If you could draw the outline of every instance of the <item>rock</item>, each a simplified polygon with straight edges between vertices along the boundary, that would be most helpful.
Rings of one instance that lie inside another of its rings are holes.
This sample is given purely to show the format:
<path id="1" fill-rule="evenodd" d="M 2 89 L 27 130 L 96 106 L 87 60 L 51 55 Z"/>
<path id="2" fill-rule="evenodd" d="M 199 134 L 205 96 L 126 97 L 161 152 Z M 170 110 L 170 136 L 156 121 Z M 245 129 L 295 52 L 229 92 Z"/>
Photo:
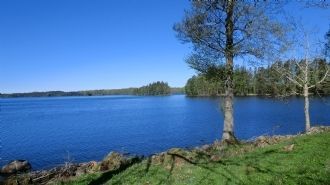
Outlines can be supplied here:
<path id="1" fill-rule="evenodd" d="M 107 155 L 105 159 L 101 162 L 100 166 L 100 170 L 103 171 L 108 170 L 112 170 L 119 169 L 122 163 L 124 162 L 123 155 L 120 154 L 115 152 L 111 152 L 111 153 Z"/>
<path id="2" fill-rule="evenodd" d="M 75 173 L 76 176 L 80 176 L 85 174 L 88 173 L 87 169 L 84 167 L 78 167 Z"/>
<path id="3" fill-rule="evenodd" d="M 136 156 L 130 157 L 125 157 L 121 154 L 116 152 L 110 152 L 100 164 L 100 170 L 103 171 L 112 171 L 119 170 L 128 166 L 141 160 L 140 159 L 140 158 Z"/>
<path id="4" fill-rule="evenodd" d="M 9 178 L 5 180 L 3 184 L 6 185 L 19 185 L 19 183 L 17 179 L 13 177 L 9 177 Z"/>
<path id="5" fill-rule="evenodd" d="M 12 161 L 6 165 L 2 167 L 1 172 L 3 174 L 12 174 L 20 172 L 25 172 L 30 170 L 31 168 L 31 164 L 26 160 L 15 160 L 13 161 Z"/>
<path id="6" fill-rule="evenodd" d="M 162 164 L 164 161 L 166 153 L 164 152 L 154 155 L 152 155 L 151 159 L 151 163 L 154 164 L 159 165 L 157 164 Z"/>
<path id="7" fill-rule="evenodd" d="M 255 142 L 255 146 L 260 147 L 264 147 L 270 144 L 269 143 L 269 142 L 267 137 L 263 136 L 260 136 L 256 138 Z"/>
<path id="8" fill-rule="evenodd" d="M 33 184 L 45 184 L 53 178 L 54 178 L 56 174 L 49 171 L 42 171 L 34 173 L 33 173 L 30 175 L 32 180 Z"/>
<path id="9" fill-rule="evenodd" d="M 76 176 L 80 176 L 87 173 L 94 171 L 96 170 L 94 170 L 97 165 L 97 162 L 95 161 L 89 161 L 91 162 L 83 163 L 79 164 L 75 173 L 76 173 Z"/>
<path id="10" fill-rule="evenodd" d="M 31 177 L 30 179 L 29 175 L 18 175 L 16 176 L 14 175 L 9 177 L 2 183 L 5 185 L 23 185 L 32 184 Z"/>
<path id="11" fill-rule="evenodd" d="M 305 133 L 308 134 L 314 134 L 319 133 L 330 130 L 330 127 L 328 126 L 318 126 L 316 127 L 312 127 Z"/>
<path id="12" fill-rule="evenodd" d="M 100 167 L 99 162 L 93 161 L 90 162 L 91 171 L 99 171 L 100 169 Z"/>
<path id="13" fill-rule="evenodd" d="M 209 145 L 203 145 L 201 148 L 202 150 L 207 151 L 212 147 Z"/>
<path id="14" fill-rule="evenodd" d="M 257 137 L 256 140 L 257 141 L 263 141 L 267 139 L 266 136 L 260 135 L 262 136 Z"/>
<path id="15" fill-rule="evenodd" d="M 62 166 L 55 167 L 49 170 L 38 171 L 32 172 L 29 174 L 32 181 L 32 184 L 46 184 L 46 183 L 51 181 L 54 179 L 65 179 L 74 176 L 76 176 L 76 174 L 80 165 L 79 164 L 75 164 L 67 163 L 66 165 Z"/>
<path id="16" fill-rule="evenodd" d="M 137 162 L 141 161 L 141 158 L 134 156 L 124 156 L 121 154 L 115 152 L 111 152 L 104 160 L 99 163 L 95 161 L 92 161 L 84 163 L 67 163 L 62 166 L 58 166 L 48 170 L 37 171 L 33 171 L 28 173 L 17 173 L 31 169 L 31 165 L 27 161 L 19 160 L 13 161 L 3 167 L 3 176 L 7 178 L 3 179 L 0 179 L 0 185 L 11 185 L 34 184 L 46 184 L 55 180 L 56 179 L 60 179 L 64 180 L 76 176 L 80 176 L 84 174 L 92 173 L 100 170 L 100 169 L 109 171 L 122 170 L 131 165 Z"/>
<path id="17" fill-rule="evenodd" d="M 180 148 L 172 148 L 166 152 L 171 155 L 171 154 L 174 155 L 172 154 L 177 155 L 185 155 L 186 151 L 184 149 Z"/>
<path id="18" fill-rule="evenodd" d="M 89 164 L 90 167 L 93 168 L 99 164 L 95 161 L 90 161 Z"/>
<path id="19" fill-rule="evenodd" d="M 285 146 L 283 149 L 283 150 L 288 152 L 293 150 L 294 146 L 294 144 L 290 144 L 292 145 Z"/>
<path id="20" fill-rule="evenodd" d="M 193 152 L 194 150 L 191 151 L 182 149 L 180 148 L 173 148 L 166 152 L 166 153 L 170 158 L 175 157 L 183 159 L 187 161 L 192 161 L 197 158 L 198 153 L 195 153 Z M 165 158 L 166 160 L 166 155 Z"/>
<path id="21" fill-rule="evenodd" d="M 210 160 L 214 162 L 218 162 L 221 161 L 221 156 L 219 155 L 212 155 L 210 158 Z"/>
<path id="22" fill-rule="evenodd" d="M 78 170 L 78 165 L 72 164 L 68 164 L 70 165 L 66 165 L 64 168 L 60 168 L 59 172 L 59 176 L 62 177 L 68 177 L 75 176 L 76 174 L 77 168 Z"/>
<path id="23" fill-rule="evenodd" d="M 173 148 L 169 150 L 165 152 L 164 152 L 151 156 L 148 162 L 154 165 L 161 165 L 166 168 L 164 169 L 170 170 L 174 168 L 174 167 L 178 167 L 181 166 L 188 161 L 190 161 L 190 157 L 188 156 L 187 155 L 187 151 L 183 149 L 179 148 Z"/>

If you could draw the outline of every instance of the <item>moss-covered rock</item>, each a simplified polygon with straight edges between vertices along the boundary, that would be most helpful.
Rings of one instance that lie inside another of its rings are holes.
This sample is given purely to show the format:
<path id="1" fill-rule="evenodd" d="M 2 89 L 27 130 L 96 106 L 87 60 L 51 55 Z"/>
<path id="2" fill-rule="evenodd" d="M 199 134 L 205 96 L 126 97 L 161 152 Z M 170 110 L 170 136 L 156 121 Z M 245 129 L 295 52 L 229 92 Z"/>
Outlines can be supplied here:
<path id="1" fill-rule="evenodd" d="M 119 153 L 115 152 L 111 152 L 102 160 L 99 166 L 101 171 L 112 171 L 119 170 L 128 166 L 140 160 L 140 158 L 136 156 L 125 157 L 125 156 Z"/>

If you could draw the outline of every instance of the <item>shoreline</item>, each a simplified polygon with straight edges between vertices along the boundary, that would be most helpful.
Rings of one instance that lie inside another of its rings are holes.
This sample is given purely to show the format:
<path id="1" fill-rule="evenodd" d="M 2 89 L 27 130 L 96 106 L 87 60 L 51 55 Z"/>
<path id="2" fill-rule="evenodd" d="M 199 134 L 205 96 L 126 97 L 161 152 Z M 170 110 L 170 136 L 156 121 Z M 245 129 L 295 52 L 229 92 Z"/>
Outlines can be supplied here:
<path id="1" fill-rule="evenodd" d="M 0 91 L 0 98 L 11 98 L 30 97 L 62 97 L 83 96 L 101 96 L 122 95 L 135 95 L 140 96 L 142 95 L 134 91 L 140 88 L 132 87 L 128 87 L 130 88 L 114 89 L 104 89 L 90 90 L 70 91 L 36 91 L 32 92 L 12 93 L 1 93 Z M 170 92 L 160 92 L 159 95 L 167 95 L 184 94 L 184 89 L 179 87 L 170 87 Z M 154 95 L 149 95 L 152 96 Z"/>
<path id="2" fill-rule="evenodd" d="M 91 161 L 79 163 L 67 163 L 50 169 L 42 170 L 31 171 L 24 173 L 20 173 L 8 175 L 0 174 L 0 184 L 2 179 L 3 184 L 10 184 L 10 182 L 14 180 L 18 182 L 27 183 L 27 184 L 32 183 L 42 184 L 55 181 L 62 180 L 66 180 L 82 176 L 83 175 L 97 173 L 102 173 L 111 171 L 120 172 L 131 166 L 144 160 L 162 160 L 158 158 L 164 157 L 168 155 L 178 155 L 184 153 L 192 153 L 197 151 L 202 152 L 206 152 L 213 148 L 223 148 L 227 145 L 218 141 L 216 141 L 213 143 L 195 147 L 191 149 L 173 148 L 166 151 L 145 157 L 136 156 L 132 155 L 126 155 L 115 152 L 110 152 L 103 160 L 99 161 Z M 240 141 L 240 145 L 250 145 L 255 146 L 252 148 L 260 148 L 270 145 L 276 144 L 283 141 L 301 136 L 321 133 L 330 131 L 330 126 L 316 126 L 318 127 L 313 127 L 306 133 L 299 133 L 295 135 L 275 135 L 271 136 L 267 135 L 262 135 L 257 137 L 252 140 L 244 140 Z M 220 156 L 210 156 L 211 160 L 215 159 Z"/>
<path id="3" fill-rule="evenodd" d="M 125 94 L 114 94 L 94 95 L 74 95 L 54 96 L 7 96 L 2 94 L 2 96 L 0 93 L 0 99 L 11 99 L 30 98 L 57 98 L 64 97 L 62 98 L 69 97 L 97 97 L 116 96 L 127 96 L 146 97 L 158 97 L 171 96 L 182 95 L 188 98 L 221 98 L 226 96 L 224 95 L 217 95 L 213 96 L 205 95 L 199 95 L 193 96 L 187 95 L 184 93 L 174 93 L 176 94 L 162 95 L 145 95 Z M 282 99 L 294 97 L 303 97 L 303 95 L 292 95 L 286 96 L 266 94 L 265 95 L 255 94 L 249 94 L 245 95 L 234 95 L 234 97 L 258 97 L 267 98 Z M 320 95 L 310 94 L 309 97 L 325 98 L 330 97 L 330 94 L 324 94 Z"/>

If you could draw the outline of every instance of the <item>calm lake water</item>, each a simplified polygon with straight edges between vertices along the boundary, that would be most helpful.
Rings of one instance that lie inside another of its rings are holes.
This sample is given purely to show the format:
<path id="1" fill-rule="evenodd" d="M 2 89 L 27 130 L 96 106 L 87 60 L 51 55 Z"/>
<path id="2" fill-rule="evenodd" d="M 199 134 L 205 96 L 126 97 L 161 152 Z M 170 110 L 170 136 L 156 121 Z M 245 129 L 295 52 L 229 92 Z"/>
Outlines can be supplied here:
<path id="1" fill-rule="evenodd" d="M 212 142 L 221 137 L 223 116 L 219 107 L 219 99 L 211 98 L 188 98 L 182 95 L 155 97 L 121 96 L 85 97 L 17 98 L 0 99 L 0 166 L 14 159 L 26 159 L 30 161 L 34 169 L 43 169 L 62 164 L 66 161 L 80 162 L 94 160 L 101 160 L 108 152 L 113 151 L 142 155 L 148 155 L 166 150 L 173 147 L 191 147 Z M 242 97 L 235 99 L 235 132 L 239 139 L 247 139 L 264 134 L 294 134 L 304 130 L 303 98 L 291 98 L 286 101 L 256 97 Z M 311 98 L 311 122 L 323 125 L 330 125 L 330 97 L 324 99 L 316 98 Z"/>

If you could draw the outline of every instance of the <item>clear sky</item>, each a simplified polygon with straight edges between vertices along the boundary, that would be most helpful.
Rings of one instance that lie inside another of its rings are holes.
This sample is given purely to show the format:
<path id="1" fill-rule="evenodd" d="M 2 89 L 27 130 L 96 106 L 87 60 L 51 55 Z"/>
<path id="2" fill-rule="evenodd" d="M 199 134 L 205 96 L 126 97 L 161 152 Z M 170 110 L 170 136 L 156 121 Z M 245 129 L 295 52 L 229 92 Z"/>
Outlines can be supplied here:
<path id="1" fill-rule="evenodd" d="M 109 89 L 141 86 L 154 81 L 161 80 L 168 82 L 171 87 L 182 87 L 195 72 L 188 67 L 184 60 L 191 50 L 188 45 L 183 45 L 176 38 L 172 27 L 174 23 L 181 20 L 185 9 L 189 7 L 189 0 L 184 0 L 79 0 L 0 0 L 0 93 L 59 90 L 68 91 L 94 89 Z M 330 10 L 310 9 L 296 9 L 294 15 L 303 18 L 304 23 L 308 24 L 311 28 L 318 28 L 318 33 L 314 36 L 321 39 L 329 27 L 330 19 Z"/>

